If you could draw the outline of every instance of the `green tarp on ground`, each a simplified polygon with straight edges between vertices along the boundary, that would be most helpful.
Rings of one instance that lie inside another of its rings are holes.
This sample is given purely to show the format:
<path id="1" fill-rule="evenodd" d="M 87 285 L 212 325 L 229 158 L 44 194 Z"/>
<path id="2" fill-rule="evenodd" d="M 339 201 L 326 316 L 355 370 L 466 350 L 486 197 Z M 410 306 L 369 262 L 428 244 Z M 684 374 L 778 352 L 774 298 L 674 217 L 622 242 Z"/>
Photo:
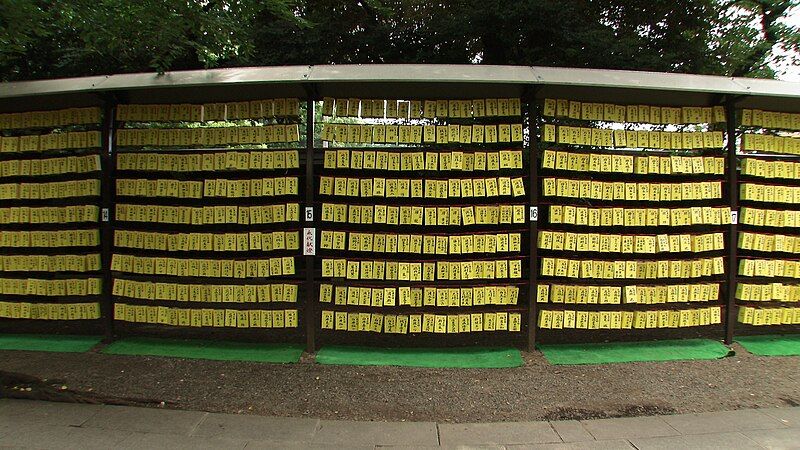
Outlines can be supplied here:
<path id="1" fill-rule="evenodd" d="M 745 336 L 737 337 L 736 341 L 749 352 L 761 356 L 796 356 L 800 355 L 800 335 L 793 334 L 787 335 L 775 335 Z"/>
<path id="2" fill-rule="evenodd" d="M 316 363 L 328 365 L 372 365 L 440 368 L 499 368 L 520 367 L 523 363 L 519 350 L 510 348 L 378 348 L 343 346 L 327 346 L 319 350 L 316 359 Z"/>
<path id="3" fill-rule="evenodd" d="M 102 338 L 97 336 L 67 335 L 16 334 L 0 334 L 0 350 L 19 350 L 38 351 L 61 352 L 85 352 L 89 350 L 99 343 Z"/>
<path id="4" fill-rule="evenodd" d="M 541 345 L 537 347 L 551 364 L 560 365 L 594 364 L 653 361 L 688 360 L 706 360 L 722 358 L 728 354 L 730 350 L 720 342 L 704 339 L 687 339 L 685 340 L 673 340 L 630 342 L 600 343 Z"/>
<path id="5" fill-rule="evenodd" d="M 275 344 L 196 340 L 167 339 L 136 337 L 122 339 L 111 344 L 101 351 L 107 354 L 160 356 L 196 359 L 224 360 L 229 361 L 247 361 L 277 363 L 294 363 L 299 361 L 304 347 L 299 344 Z"/>

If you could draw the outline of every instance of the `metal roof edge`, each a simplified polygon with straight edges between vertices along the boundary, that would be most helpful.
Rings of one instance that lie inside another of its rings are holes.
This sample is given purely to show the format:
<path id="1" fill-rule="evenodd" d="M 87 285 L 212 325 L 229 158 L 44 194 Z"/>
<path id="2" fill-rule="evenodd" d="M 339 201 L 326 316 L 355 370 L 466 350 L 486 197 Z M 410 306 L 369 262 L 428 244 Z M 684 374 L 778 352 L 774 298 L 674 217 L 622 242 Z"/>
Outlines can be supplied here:
<path id="1" fill-rule="evenodd" d="M 421 83 L 427 82 L 494 83 L 529 84 L 536 82 L 530 66 L 511 66 L 468 64 L 358 64 L 354 65 L 314 65 L 311 80 L 318 83 L 333 82 L 364 82 Z"/>
<path id="2" fill-rule="evenodd" d="M 727 94 L 741 94 L 742 86 L 735 82 L 734 78 L 714 75 L 688 74 L 661 72 L 605 69 L 546 67 L 536 66 L 532 68 L 536 75 L 537 83 L 544 85 L 575 86 L 623 89 L 641 89 L 672 92 L 676 91 Z"/>
<path id="3" fill-rule="evenodd" d="M 800 82 L 793 82 L 778 80 L 750 78 L 739 77 L 732 80 L 743 89 L 740 95 L 757 96 L 771 96 L 795 98 L 800 98 Z"/>
<path id="4" fill-rule="evenodd" d="M 619 70 L 529 66 L 508 66 L 465 64 L 367 64 L 363 65 L 326 65 L 280 66 L 232 68 L 167 72 L 163 74 L 151 73 L 120 74 L 47 80 L 24 81 L 0 83 L 0 98 L 7 99 L 51 95 L 66 95 L 84 93 L 101 93 L 110 91 L 232 85 L 261 84 L 352 83 L 458 83 L 481 84 L 525 84 L 551 86 L 677 92 L 686 92 L 800 99 L 800 83 L 763 79 L 722 77 L 724 76 Z"/>
<path id="5" fill-rule="evenodd" d="M 311 66 L 272 66 L 268 67 L 228 68 L 166 72 L 162 74 L 149 72 L 141 73 L 118 74 L 86 77 L 22 81 L 0 83 L 0 98 L 9 98 L 61 94 L 66 95 L 78 93 L 160 88 L 161 87 L 174 87 L 211 86 L 229 84 L 266 83 L 300 83 L 307 82 Z"/>

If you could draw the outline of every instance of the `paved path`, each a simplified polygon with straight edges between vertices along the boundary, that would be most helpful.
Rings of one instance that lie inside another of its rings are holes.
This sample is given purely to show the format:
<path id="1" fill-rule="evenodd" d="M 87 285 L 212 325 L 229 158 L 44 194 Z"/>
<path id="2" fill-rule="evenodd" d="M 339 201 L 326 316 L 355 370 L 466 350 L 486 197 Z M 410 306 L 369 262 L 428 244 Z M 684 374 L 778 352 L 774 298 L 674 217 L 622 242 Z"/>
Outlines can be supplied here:
<path id="1" fill-rule="evenodd" d="M 356 422 L 227 414 L 128 407 L 72 404 L 0 399 L 0 448 L 29 448 L 200 449 L 205 448 L 246 449 L 405 448 L 572 449 L 764 449 L 800 449 L 800 408 L 758 409 L 696 414 L 574 421 L 461 424 L 439 424 L 431 422 Z"/>

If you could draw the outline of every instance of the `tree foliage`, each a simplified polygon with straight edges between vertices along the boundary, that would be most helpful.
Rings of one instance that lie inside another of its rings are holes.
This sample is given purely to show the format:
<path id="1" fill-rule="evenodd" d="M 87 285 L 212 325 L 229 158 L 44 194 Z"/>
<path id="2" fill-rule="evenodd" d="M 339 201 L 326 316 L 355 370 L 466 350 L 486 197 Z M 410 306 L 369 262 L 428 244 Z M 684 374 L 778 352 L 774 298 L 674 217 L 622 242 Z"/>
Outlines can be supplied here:
<path id="1" fill-rule="evenodd" d="M 726 73 L 735 76 L 752 76 L 771 77 L 775 75 L 769 63 L 782 62 L 787 59 L 789 64 L 800 65 L 800 30 L 783 22 L 789 8 L 800 8 L 800 2 L 780 0 L 734 0 L 724 4 L 728 6 L 720 9 L 720 31 L 723 35 L 719 40 L 718 54 L 722 55 L 722 63 Z M 776 49 L 782 50 L 776 53 Z"/>
<path id="2" fill-rule="evenodd" d="M 790 8 L 798 7 L 798 0 L 607 0 L 345 0 L 69 0 L 0 0 L 0 75 L 4 80 L 45 78 L 114 73 L 260 65 L 354 63 L 478 63 L 586 67 L 774 77 L 769 64 L 777 58 L 795 58 L 800 50 L 800 32 L 782 22 Z"/>

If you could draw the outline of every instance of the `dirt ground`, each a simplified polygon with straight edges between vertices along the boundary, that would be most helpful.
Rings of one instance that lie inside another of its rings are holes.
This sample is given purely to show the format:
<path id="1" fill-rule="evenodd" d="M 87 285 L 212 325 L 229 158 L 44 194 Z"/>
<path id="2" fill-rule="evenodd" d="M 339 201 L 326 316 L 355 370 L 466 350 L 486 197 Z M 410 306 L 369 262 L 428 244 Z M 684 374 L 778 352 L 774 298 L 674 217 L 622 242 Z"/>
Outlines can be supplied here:
<path id="1" fill-rule="evenodd" d="M 16 372 L 57 381 L 72 390 L 85 391 L 111 398 L 141 398 L 164 403 L 163 407 L 235 413 L 351 420 L 468 422 L 590 418 L 711 411 L 755 407 L 800 406 L 800 357 L 757 357 L 734 345 L 736 355 L 718 360 L 571 366 L 551 366 L 539 352 L 523 353 L 525 366 L 511 369 L 437 369 L 380 367 L 325 366 L 306 362 L 286 365 L 78 353 L 74 354 L 36 352 L 0 351 L 0 371 Z"/>

